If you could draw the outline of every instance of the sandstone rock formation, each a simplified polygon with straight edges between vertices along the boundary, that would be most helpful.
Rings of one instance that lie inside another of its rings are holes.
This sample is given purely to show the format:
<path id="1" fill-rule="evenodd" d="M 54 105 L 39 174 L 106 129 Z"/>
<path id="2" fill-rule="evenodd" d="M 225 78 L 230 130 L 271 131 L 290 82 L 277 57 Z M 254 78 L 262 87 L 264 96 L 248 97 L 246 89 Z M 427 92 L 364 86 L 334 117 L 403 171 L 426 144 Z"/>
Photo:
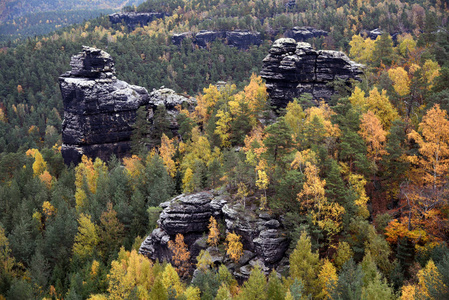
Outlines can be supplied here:
<path id="1" fill-rule="evenodd" d="M 109 15 L 109 19 L 112 24 L 119 24 L 123 22 L 128 26 L 129 30 L 133 30 L 139 26 L 144 26 L 156 19 L 163 18 L 167 15 L 164 13 L 159 13 L 155 12 L 149 13 L 143 13 L 130 12 L 126 13 L 116 13 Z"/>
<path id="2" fill-rule="evenodd" d="M 195 34 L 188 32 L 181 33 L 172 35 L 172 43 L 175 45 L 180 45 L 185 38 L 191 38 L 194 44 L 201 48 L 205 48 L 209 44 L 218 39 L 223 40 L 227 45 L 241 49 L 248 49 L 252 45 L 260 45 L 262 42 L 259 32 L 254 32 L 242 30 L 228 31 L 211 31 L 203 30 Z"/>
<path id="3" fill-rule="evenodd" d="M 108 53 L 99 49 L 84 46 L 82 52 L 77 55 L 73 56 L 70 63 L 72 70 L 62 75 L 59 79 L 64 106 L 64 119 L 62 127 L 62 154 L 66 164 L 79 163 L 83 154 L 92 158 L 99 157 L 106 162 L 113 153 L 118 157 L 122 157 L 128 155 L 130 151 L 130 140 L 136 118 L 137 110 L 140 106 L 146 106 L 149 111 L 148 115 L 152 117 L 152 112 L 161 104 L 166 106 L 172 126 L 172 130 L 176 131 L 176 117 L 177 111 L 174 106 L 186 103 L 190 105 L 195 103 L 195 99 L 176 94 L 173 90 L 165 89 L 155 90 L 149 94 L 145 88 L 129 84 L 116 78 L 115 74 L 114 61 Z"/>
<path id="4" fill-rule="evenodd" d="M 303 42 L 307 40 L 308 39 L 315 37 L 327 36 L 329 32 L 322 30 L 307 26 L 303 27 L 300 27 L 296 26 L 291 29 L 287 30 L 284 34 L 285 39 L 286 38 L 292 38 L 296 41 L 299 42 Z"/>
<path id="5" fill-rule="evenodd" d="M 59 78 L 61 91 L 64 104 L 64 119 L 62 127 L 62 154 L 66 164 L 77 163 L 81 160 L 81 156 L 85 154 L 90 157 L 98 157 L 106 161 L 112 153 L 120 157 L 129 152 L 130 148 L 129 142 L 136 116 L 137 109 L 142 105 L 148 103 L 149 97 L 146 89 L 142 87 L 131 85 L 116 78 L 115 73 L 114 62 L 109 54 L 99 49 L 88 47 L 83 47 L 83 52 L 72 57 L 71 64 L 72 70 L 64 74 Z"/>
<path id="6" fill-rule="evenodd" d="M 268 273 L 270 269 L 278 267 L 284 262 L 283 258 L 289 244 L 285 231 L 279 221 L 267 214 L 256 215 L 251 209 L 244 209 L 240 204 L 230 205 L 227 197 L 214 192 L 202 192 L 194 194 L 178 196 L 171 200 L 160 205 L 163 209 L 158 222 L 159 227 L 150 234 L 141 245 L 139 252 L 153 259 L 165 260 L 170 261 L 171 255 L 168 245 L 168 240 L 174 240 L 176 233 L 183 233 L 193 261 L 202 249 L 208 249 L 215 263 L 225 263 L 234 273 L 237 278 L 244 279 L 248 278 L 251 268 L 256 264 L 260 265 L 264 271 Z M 228 260 L 216 247 L 207 247 L 206 242 L 209 220 L 212 215 L 218 220 L 223 218 L 227 232 L 234 232 L 241 235 L 245 252 L 237 265 Z"/>
<path id="7" fill-rule="evenodd" d="M 322 50 L 313 50 L 310 44 L 301 42 L 297 43 L 294 39 L 288 38 L 282 38 L 275 41 L 270 50 L 268 55 L 263 61 L 263 65 L 261 75 L 266 81 L 267 90 L 270 96 L 273 105 L 279 108 L 285 108 L 289 102 L 305 93 L 310 93 L 315 100 L 329 100 L 334 92 L 334 89 L 327 84 L 337 79 L 345 80 L 349 84 L 349 79 L 361 80 L 362 68 L 363 66 L 352 61 L 343 53 L 338 51 Z"/>

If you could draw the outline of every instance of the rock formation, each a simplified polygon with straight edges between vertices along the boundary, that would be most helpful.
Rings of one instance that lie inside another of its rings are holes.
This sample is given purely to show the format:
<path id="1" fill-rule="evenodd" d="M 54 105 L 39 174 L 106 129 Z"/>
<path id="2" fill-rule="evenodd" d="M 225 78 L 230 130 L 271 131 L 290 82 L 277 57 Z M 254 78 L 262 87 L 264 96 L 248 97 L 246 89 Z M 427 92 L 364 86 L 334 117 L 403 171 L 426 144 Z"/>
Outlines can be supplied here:
<path id="1" fill-rule="evenodd" d="M 129 142 L 136 116 L 137 109 L 142 105 L 148 103 L 149 97 L 146 89 L 138 86 L 131 85 L 116 78 L 115 73 L 114 62 L 109 54 L 99 49 L 87 47 L 83 47 L 83 52 L 72 57 L 71 64 L 72 70 L 62 75 L 59 80 L 64 106 L 64 119 L 62 127 L 62 154 L 66 164 L 77 163 L 81 160 L 81 156 L 85 154 L 90 157 L 98 157 L 106 161 L 112 153 L 120 157 L 129 152 L 130 148 Z"/>
<path id="2" fill-rule="evenodd" d="M 275 41 L 263 62 L 261 77 L 266 80 L 266 86 L 273 105 L 279 108 L 285 108 L 289 102 L 305 93 L 310 93 L 315 100 L 329 100 L 335 90 L 327 84 L 337 79 L 345 80 L 349 84 L 349 79 L 360 80 L 363 66 L 352 61 L 343 53 L 338 51 L 322 50 L 313 50 L 310 44 L 301 42 L 297 43 L 294 39 L 288 38 L 283 38 Z"/>
<path id="3" fill-rule="evenodd" d="M 144 26 L 156 19 L 163 18 L 168 14 L 155 12 L 149 13 L 143 13 L 129 12 L 127 13 L 116 13 L 109 15 L 109 19 L 112 24 L 116 24 L 125 23 L 130 30 L 134 30 L 137 26 Z"/>
<path id="4" fill-rule="evenodd" d="M 286 233 L 280 222 L 266 213 L 258 215 L 248 208 L 244 209 L 240 204 L 234 205 L 229 204 L 227 197 L 214 192 L 202 192 L 194 194 L 178 196 L 171 200 L 160 205 L 163 209 L 158 222 L 159 227 L 150 234 L 141 245 L 139 252 L 153 259 L 171 261 L 171 253 L 168 247 L 168 240 L 174 240 L 176 233 L 183 233 L 185 241 L 188 246 L 193 261 L 203 248 L 210 252 L 215 264 L 225 263 L 238 279 L 247 279 L 253 266 L 258 263 L 267 274 L 271 268 L 279 268 L 285 265 L 284 255 L 289 245 L 289 240 L 285 237 Z M 207 247 L 206 241 L 207 237 L 209 220 L 212 215 L 218 220 L 223 219 L 227 232 L 234 232 L 241 235 L 244 250 L 244 254 L 238 264 L 234 264 L 221 252 L 215 247 Z"/>
<path id="5" fill-rule="evenodd" d="M 218 39 L 224 41 L 227 45 L 241 49 L 248 49 L 252 45 L 260 45 L 262 42 L 259 32 L 252 32 L 243 30 L 227 31 L 209 31 L 203 30 L 195 34 L 188 32 L 181 33 L 172 35 L 172 43 L 175 45 L 180 45 L 185 38 L 191 38 L 194 44 L 201 48 L 205 48 L 209 44 Z"/>
<path id="6" fill-rule="evenodd" d="M 105 161 L 109 159 L 112 154 L 121 157 L 128 155 L 130 151 L 130 139 L 136 118 L 137 110 L 141 105 L 148 108 L 150 117 L 159 104 L 165 105 L 171 118 L 172 128 L 176 130 L 176 111 L 175 106 L 186 102 L 191 105 L 196 99 L 178 95 L 174 91 L 167 89 L 156 90 L 149 94 L 145 88 L 129 84 L 116 78 L 115 74 L 114 61 L 108 53 L 99 49 L 84 46 L 82 52 L 77 55 L 73 56 L 70 63 L 72 70 L 62 75 L 59 79 L 64 107 L 64 119 L 62 127 L 62 154 L 66 164 L 79 163 L 83 154 L 92 158 L 98 157 Z"/>
<path id="7" fill-rule="evenodd" d="M 291 29 L 287 30 L 284 34 L 285 39 L 286 38 L 292 38 L 296 41 L 299 42 L 303 42 L 307 40 L 308 39 L 315 37 L 327 36 L 328 32 L 323 30 L 312 28 L 314 27 L 300 27 L 296 26 Z"/>

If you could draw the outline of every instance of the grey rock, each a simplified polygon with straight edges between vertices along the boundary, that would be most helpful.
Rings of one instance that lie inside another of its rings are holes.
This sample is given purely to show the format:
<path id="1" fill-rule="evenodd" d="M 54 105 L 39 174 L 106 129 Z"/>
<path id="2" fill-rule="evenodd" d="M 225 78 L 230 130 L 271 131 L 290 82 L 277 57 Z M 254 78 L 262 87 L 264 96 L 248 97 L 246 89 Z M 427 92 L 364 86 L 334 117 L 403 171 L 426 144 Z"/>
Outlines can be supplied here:
<path id="1" fill-rule="evenodd" d="M 303 42 L 311 38 L 325 36 L 329 35 L 327 31 L 326 31 L 307 26 L 301 27 L 296 26 L 284 32 L 284 37 L 288 38 L 292 38 L 298 42 Z"/>
<path id="2" fill-rule="evenodd" d="M 310 93 L 315 101 L 322 100 L 328 101 L 335 92 L 333 88 L 327 84 L 337 79 L 341 79 L 350 85 L 350 79 L 361 81 L 360 77 L 363 73 L 363 66 L 352 61 L 343 53 L 338 51 L 322 50 L 317 51 L 312 48 L 310 44 L 302 42 L 297 42 L 291 38 L 282 38 L 275 41 L 268 54 L 263 61 L 263 66 L 260 74 L 266 81 L 266 86 L 272 102 L 271 104 L 279 108 L 285 108 L 289 102 L 305 93 Z"/>
<path id="3" fill-rule="evenodd" d="M 193 43 L 194 44 L 201 48 L 206 48 L 208 44 L 209 44 L 217 40 L 220 40 L 232 47 L 235 47 L 239 49 L 247 49 L 253 45 L 261 45 L 262 41 L 261 36 L 259 32 L 255 32 L 243 30 L 225 31 L 215 31 L 203 30 L 195 34 L 191 32 L 177 33 L 172 36 L 172 43 L 179 46 L 186 38 L 191 38 Z"/>
<path id="4" fill-rule="evenodd" d="M 197 101 L 193 98 L 177 94 L 172 90 L 164 88 L 160 90 L 154 90 L 149 95 L 145 88 L 129 84 L 116 78 L 115 73 L 114 61 L 110 55 L 102 50 L 90 47 L 84 46 L 82 52 L 72 57 L 70 64 L 72 69 L 59 77 L 59 83 L 64 105 L 64 120 L 62 126 L 62 139 L 63 143 L 61 151 L 66 164 L 79 163 L 83 154 L 93 159 L 98 157 L 104 161 L 108 160 L 113 153 L 120 158 L 130 154 L 130 140 L 139 107 L 144 106 L 148 109 L 150 116 L 159 104 L 166 106 L 172 129 L 175 133 L 179 127 L 176 121 L 177 111 L 175 106 L 186 103 L 188 107 L 193 107 Z"/>
<path id="5" fill-rule="evenodd" d="M 140 26 L 142 27 L 157 19 L 164 18 L 168 14 L 158 12 L 144 13 L 128 12 L 123 13 L 116 13 L 109 15 L 109 19 L 112 24 L 116 24 L 125 23 L 130 30 L 134 30 L 136 27 Z"/>
<path id="6" fill-rule="evenodd" d="M 148 103 L 149 97 L 146 89 L 142 87 L 131 85 L 116 78 L 115 73 L 114 62 L 109 54 L 102 50 L 84 46 L 82 52 L 72 57 L 71 64 L 72 70 L 62 75 L 59 79 L 60 88 L 64 106 L 64 120 L 62 126 L 62 154 L 66 164 L 79 163 L 83 154 L 93 158 L 98 157 L 105 161 L 113 154 L 119 157 L 129 154 L 130 146 L 129 142 L 136 116 L 136 112 L 139 107 Z"/>

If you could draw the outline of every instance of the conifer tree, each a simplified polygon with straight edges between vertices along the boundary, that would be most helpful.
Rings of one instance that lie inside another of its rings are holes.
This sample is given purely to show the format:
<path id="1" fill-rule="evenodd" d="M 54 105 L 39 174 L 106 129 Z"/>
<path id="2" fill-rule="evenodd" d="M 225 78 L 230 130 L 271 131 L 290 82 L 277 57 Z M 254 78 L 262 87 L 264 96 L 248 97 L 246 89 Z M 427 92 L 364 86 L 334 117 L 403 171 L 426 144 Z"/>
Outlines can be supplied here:
<path id="1" fill-rule="evenodd" d="M 313 253 L 311 247 L 311 243 L 310 239 L 305 231 L 303 231 L 294 250 L 290 256 L 289 260 L 290 264 L 290 277 L 293 279 L 297 279 L 301 281 L 304 285 L 304 290 L 307 296 L 308 295 L 316 296 L 319 293 L 318 282 L 319 260 L 318 253 Z"/>

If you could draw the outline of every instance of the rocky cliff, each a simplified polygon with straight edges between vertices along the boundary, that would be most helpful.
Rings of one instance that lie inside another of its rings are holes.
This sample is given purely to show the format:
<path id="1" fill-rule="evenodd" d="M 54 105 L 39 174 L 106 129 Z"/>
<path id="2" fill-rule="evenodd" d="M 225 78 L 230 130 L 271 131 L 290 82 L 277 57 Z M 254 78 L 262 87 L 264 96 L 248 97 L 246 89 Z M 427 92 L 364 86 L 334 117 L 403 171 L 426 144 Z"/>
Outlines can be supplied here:
<path id="1" fill-rule="evenodd" d="M 327 84 L 337 79 L 345 80 L 349 84 L 350 79 L 361 80 L 360 75 L 362 75 L 362 65 L 356 63 L 352 61 L 343 53 L 338 51 L 322 50 L 314 50 L 309 43 L 298 42 L 290 38 L 283 38 L 275 41 L 266 57 L 263 61 L 263 66 L 260 74 L 266 81 L 267 90 L 270 96 L 273 105 L 279 108 L 283 108 L 294 98 L 299 98 L 302 94 L 307 93 L 311 94 L 315 100 L 329 100 L 334 93 L 334 89 Z"/>
<path id="2" fill-rule="evenodd" d="M 191 38 L 194 44 L 201 48 L 205 48 L 209 44 L 216 40 L 223 40 L 227 45 L 241 49 L 248 49 L 252 45 L 258 45 L 263 44 L 259 32 L 254 32 L 242 30 L 228 31 L 211 31 L 203 30 L 195 34 L 190 32 L 179 33 L 172 36 L 172 43 L 175 45 L 180 45 L 184 39 Z"/>
<path id="3" fill-rule="evenodd" d="M 248 207 L 244 209 L 240 204 L 231 204 L 228 197 L 214 192 L 201 192 L 195 194 L 178 196 L 171 200 L 160 205 L 163 209 L 158 222 L 159 227 L 152 232 L 141 245 L 139 252 L 153 259 L 171 261 L 171 253 L 168 247 L 168 240 L 174 240 L 177 233 L 182 233 L 191 254 L 193 264 L 200 250 L 206 249 L 210 253 L 215 264 L 225 263 L 236 277 L 242 279 L 247 279 L 254 264 L 260 265 L 265 272 L 277 267 L 277 271 L 286 266 L 285 253 L 289 245 L 285 230 L 280 222 L 266 213 L 256 214 L 254 209 Z M 211 216 L 224 223 L 227 232 L 235 232 L 241 236 L 244 250 L 244 254 L 237 265 L 233 263 L 217 247 L 208 247 L 206 242 L 207 238 L 209 220 Z"/>
<path id="4" fill-rule="evenodd" d="M 174 106 L 186 102 L 191 105 L 196 99 L 179 95 L 169 89 L 156 90 L 149 94 L 145 88 L 129 84 L 116 78 L 115 73 L 114 62 L 110 55 L 102 50 L 84 46 L 82 52 L 77 55 L 73 56 L 70 63 L 72 70 L 62 75 L 59 80 L 64 106 L 64 119 L 62 127 L 62 154 L 66 164 L 79 163 L 83 154 L 92 158 L 98 157 L 107 161 L 113 153 L 118 157 L 122 157 L 128 155 L 130 151 L 130 139 L 136 118 L 137 110 L 140 106 L 146 106 L 150 117 L 159 104 L 165 105 L 171 117 L 172 127 L 176 130 L 175 116 L 177 111 Z"/>
<path id="5" fill-rule="evenodd" d="M 296 41 L 299 42 L 303 42 L 311 38 L 318 37 L 327 36 L 328 32 L 323 30 L 312 28 L 314 27 L 300 27 L 296 26 L 291 29 L 287 30 L 284 34 L 285 39 L 286 38 L 292 38 Z"/>
<path id="6" fill-rule="evenodd" d="M 116 24 L 125 23 L 130 30 L 134 30 L 137 26 L 144 26 L 156 19 L 163 18 L 167 15 L 164 13 L 153 12 L 151 13 L 143 13 L 129 12 L 127 13 L 116 13 L 109 15 L 109 19 L 112 24 Z"/>

